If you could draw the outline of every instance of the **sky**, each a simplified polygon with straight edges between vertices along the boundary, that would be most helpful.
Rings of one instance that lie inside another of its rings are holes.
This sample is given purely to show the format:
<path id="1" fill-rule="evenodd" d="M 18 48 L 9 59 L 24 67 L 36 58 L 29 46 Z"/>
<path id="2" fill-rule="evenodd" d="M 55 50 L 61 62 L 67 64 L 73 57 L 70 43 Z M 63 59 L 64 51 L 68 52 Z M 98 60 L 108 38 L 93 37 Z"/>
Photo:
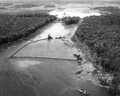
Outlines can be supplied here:
<path id="1" fill-rule="evenodd" d="M 0 2 L 23 2 L 36 1 L 48 1 L 46 0 L 0 0 Z M 102 1 L 100 0 L 62 0 L 65 1 Z M 101 0 L 104 1 L 120 1 L 120 0 Z M 56 1 L 63 1 L 61 0 L 53 0 Z M 54 1 L 52 0 L 47 0 L 50 1 Z"/>

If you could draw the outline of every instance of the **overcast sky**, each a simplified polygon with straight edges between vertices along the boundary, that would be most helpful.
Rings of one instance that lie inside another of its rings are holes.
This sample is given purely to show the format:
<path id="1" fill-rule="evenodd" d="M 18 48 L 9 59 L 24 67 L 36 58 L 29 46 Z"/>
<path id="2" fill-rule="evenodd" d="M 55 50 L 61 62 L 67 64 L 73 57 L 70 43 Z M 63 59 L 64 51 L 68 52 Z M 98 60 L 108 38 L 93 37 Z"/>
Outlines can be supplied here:
<path id="1" fill-rule="evenodd" d="M 26 2 L 33 1 L 48 1 L 46 0 L 0 0 L 0 2 L 8 2 L 6 1 L 11 2 L 18 2 L 16 1 L 21 2 L 19 1 L 23 2 L 28 1 Z M 62 0 L 65 1 L 102 1 L 100 0 Z M 101 0 L 104 1 L 120 1 L 120 0 Z M 56 1 L 63 1 L 61 0 L 53 0 Z M 50 1 L 54 1 L 52 0 L 47 0 Z"/>

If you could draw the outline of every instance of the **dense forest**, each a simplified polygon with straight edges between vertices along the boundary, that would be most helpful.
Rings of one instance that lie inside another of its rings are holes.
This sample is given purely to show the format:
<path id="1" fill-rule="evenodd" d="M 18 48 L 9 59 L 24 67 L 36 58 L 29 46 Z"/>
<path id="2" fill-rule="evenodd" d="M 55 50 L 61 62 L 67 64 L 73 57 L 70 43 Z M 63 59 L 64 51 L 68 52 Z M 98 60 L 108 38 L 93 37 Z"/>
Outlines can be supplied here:
<path id="1" fill-rule="evenodd" d="M 99 10 L 101 14 L 110 13 L 114 14 L 115 13 L 120 13 L 120 9 L 117 7 L 107 6 L 109 7 L 96 7 L 92 9 L 95 10 Z"/>
<path id="2" fill-rule="evenodd" d="M 82 23 L 79 26 L 76 32 L 76 36 L 78 37 L 80 41 L 85 43 L 90 49 L 92 53 L 96 53 L 97 54 L 96 63 L 97 64 L 101 66 L 102 66 L 103 70 L 108 73 L 113 74 L 114 78 L 112 81 L 111 88 L 112 90 L 118 92 L 118 88 L 120 92 L 120 14 L 119 12 L 115 13 L 111 12 L 111 14 L 104 15 L 98 16 L 92 16 L 84 18 Z"/>
<path id="3" fill-rule="evenodd" d="M 50 22 L 54 21 L 57 18 L 54 16 L 52 16 L 45 13 L 37 13 L 31 14 L 33 13 L 29 13 L 27 14 L 20 14 L 14 15 L 4 14 L 0 14 L 0 45 L 10 42 L 17 40 L 23 37 L 27 36 L 32 33 L 39 29 L 40 28 L 44 26 Z"/>
<path id="4" fill-rule="evenodd" d="M 63 17 L 62 20 L 63 23 L 67 25 L 79 23 L 80 17 Z"/>

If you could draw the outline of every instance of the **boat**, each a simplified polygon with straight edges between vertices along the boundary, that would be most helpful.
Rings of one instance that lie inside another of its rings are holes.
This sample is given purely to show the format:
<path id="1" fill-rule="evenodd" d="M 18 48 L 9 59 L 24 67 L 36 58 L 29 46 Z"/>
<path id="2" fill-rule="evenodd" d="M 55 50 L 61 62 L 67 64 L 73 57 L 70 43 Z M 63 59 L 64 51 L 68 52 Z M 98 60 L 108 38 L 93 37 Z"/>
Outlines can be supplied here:
<path id="1" fill-rule="evenodd" d="M 81 61 L 83 59 L 79 56 L 81 55 L 74 54 L 73 53 L 74 57 L 76 57 L 78 61 Z"/>
<path id="2" fill-rule="evenodd" d="M 48 39 L 50 39 L 48 40 L 53 39 L 50 35 L 51 34 L 48 34 Z"/>
<path id="3" fill-rule="evenodd" d="M 82 89 L 78 89 L 79 92 L 87 96 L 90 94 L 86 91 Z"/>

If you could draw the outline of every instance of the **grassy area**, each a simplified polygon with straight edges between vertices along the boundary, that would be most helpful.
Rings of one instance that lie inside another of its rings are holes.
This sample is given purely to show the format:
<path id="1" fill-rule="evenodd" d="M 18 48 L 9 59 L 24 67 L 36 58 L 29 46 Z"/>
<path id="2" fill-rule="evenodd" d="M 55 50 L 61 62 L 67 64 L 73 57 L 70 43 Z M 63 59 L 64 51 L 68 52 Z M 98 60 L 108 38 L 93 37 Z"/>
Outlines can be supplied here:
<path id="1" fill-rule="evenodd" d="M 56 18 L 55 16 L 51 16 L 45 13 L 37 13 L 31 14 L 33 13 L 30 13 L 26 14 L 13 14 L 15 15 L 11 14 L 13 15 L 7 14 L 0 14 L 0 45 L 5 44 L 9 42 L 11 42 L 19 39 L 25 37 L 34 32 L 40 28 L 51 22 L 55 20 Z"/>
<path id="2" fill-rule="evenodd" d="M 76 36 L 79 38 L 80 42 L 84 42 L 90 49 L 92 52 L 97 54 L 96 63 L 96 64 L 101 65 L 104 71 L 108 73 L 113 74 L 114 78 L 110 84 L 112 86 L 110 86 L 114 93 L 115 92 L 119 92 L 117 91 L 118 89 L 120 93 L 120 13 L 118 12 L 118 9 L 116 9 L 117 11 L 115 12 L 116 11 L 112 12 L 111 10 L 111 14 L 104 15 L 98 16 L 92 16 L 84 18 L 83 22 L 80 24 L 76 32 Z M 120 12 L 120 8 L 119 10 Z"/>

